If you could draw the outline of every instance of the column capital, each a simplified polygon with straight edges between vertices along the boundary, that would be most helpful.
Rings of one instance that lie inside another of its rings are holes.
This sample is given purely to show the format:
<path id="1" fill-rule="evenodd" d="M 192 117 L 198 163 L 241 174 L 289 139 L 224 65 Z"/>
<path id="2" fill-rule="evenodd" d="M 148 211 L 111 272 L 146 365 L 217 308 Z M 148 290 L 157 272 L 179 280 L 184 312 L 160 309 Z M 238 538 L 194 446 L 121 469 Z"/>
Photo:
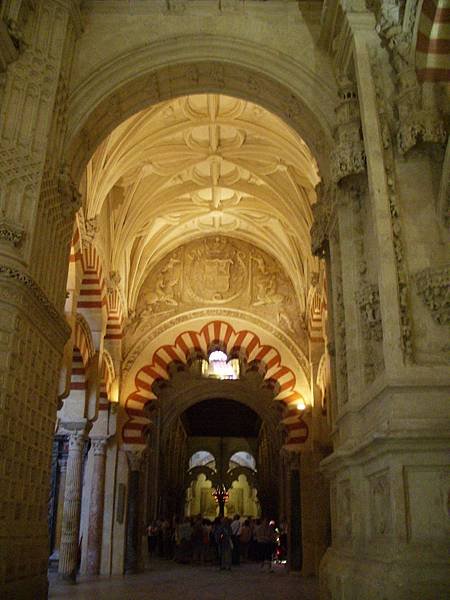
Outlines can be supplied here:
<path id="1" fill-rule="evenodd" d="M 68 438 L 68 442 L 69 452 L 74 451 L 81 451 L 85 442 L 86 436 L 84 431 L 74 431 L 69 434 Z"/>
<path id="2" fill-rule="evenodd" d="M 94 456 L 101 455 L 105 455 L 106 453 L 107 442 L 107 438 L 93 438 L 91 440 Z"/>
<path id="3" fill-rule="evenodd" d="M 143 452 L 139 450 L 135 451 L 126 451 L 129 466 L 131 471 L 139 471 L 142 463 L 143 456 Z"/>

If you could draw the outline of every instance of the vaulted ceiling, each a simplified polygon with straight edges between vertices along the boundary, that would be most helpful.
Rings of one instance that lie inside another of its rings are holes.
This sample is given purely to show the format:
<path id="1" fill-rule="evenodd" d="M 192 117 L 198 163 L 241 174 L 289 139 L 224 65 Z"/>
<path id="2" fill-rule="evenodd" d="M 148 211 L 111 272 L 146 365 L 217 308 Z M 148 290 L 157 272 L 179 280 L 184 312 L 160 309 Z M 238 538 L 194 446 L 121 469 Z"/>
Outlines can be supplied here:
<path id="1" fill-rule="evenodd" d="M 309 230 L 312 222 L 311 205 L 315 199 L 314 188 L 319 180 L 317 164 L 302 139 L 278 118 L 255 104 L 220 95 L 204 94 L 164 102 L 135 115 L 123 123 L 106 138 L 94 155 L 87 168 L 85 217 L 100 222 L 103 253 L 110 270 L 119 272 L 128 308 L 134 310 L 140 289 L 150 270 L 170 251 L 187 241 L 213 233 L 223 233 L 245 240 L 270 253 L 281 263 L 298 293 L 304 293 L 314 261 L 311 255 Z"/>

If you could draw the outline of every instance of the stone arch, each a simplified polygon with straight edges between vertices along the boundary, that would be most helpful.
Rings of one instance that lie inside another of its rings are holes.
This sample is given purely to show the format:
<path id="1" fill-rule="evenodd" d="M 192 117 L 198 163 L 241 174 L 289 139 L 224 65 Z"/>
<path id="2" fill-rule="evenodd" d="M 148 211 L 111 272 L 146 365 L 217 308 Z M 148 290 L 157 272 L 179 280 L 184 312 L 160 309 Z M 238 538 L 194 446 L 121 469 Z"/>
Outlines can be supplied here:
<path id="1" fill-rule="evenodd" d="M 447 32 L 450 22 L 450 11 L 447 0 L 426 0 L 422 4 L 417 30 L 416 49 L 416 68 L 419 81 L 442 82 L 450 82 L 449 60 L 448 60 L 450 45 Z"/>
<path id="2" fill-rule="evenodd" d="M 74 180 L 79 181 L 87 162 L 98 145 L 115 127 L 127 118 L 152 104 L 180 96 L 199 93 L 219 93 L 249 100 L 264 107 L 280 117 L 297 131 L 309 146 L 318 161 L 322 174 L 328 173 L 328 158 L 333 142 L 332 137 L 336 91 L 334 83 L 321 78 L 305 65 L 257 44 L 231 38 L 204 34 L 200 36 L 187 36 L 166 39 L 125 53 L 99 68 L 76 88 L 70 97 L 68 113 L 70 117 L 65 147 L 66 161 L 71 164 Z"/>
<path id="3" fill-rule="evenodd" d="M 236 330 L 230 323 L 217 319 L 208 323 L 196 331 L 192 329 L 185 330 L 178 334 L 173 344 L 162 345 L 153 352 L 151 363 L 140 367 L 134 378 L 134 389 L 126 398 L 124 405 L 127 418 L 122 431 L 122 439 L 126 446 L 141 447 L 145 444 L 146 433 L 149 422 L 146 412 L 149 404 L 157 398 L 153 390 L 154 383 L 160 380 L 169 380 L 169 365 L 174 362 L 186 364 L 193 351 L 207 356 L 209 347 L 220 342 L 230 351 L 239 349 L 244 352 L 248 362 L 255 360 L 265 364 L 264 380 L 274 382 L 277 386 L 275 399 L 280 401 L 286 406 L 286 413 L 283 421 L 287 430 L 287 446 L 297 446 L 304 443 L 308 436 L 308 428 L 297 411 L 296 404 L 303 396 L 298 390 L 297 379 L 292 369 L 283 363 L 280 353 L 274 346 L 262 343 L 258 335 L 247 329 Z"/>

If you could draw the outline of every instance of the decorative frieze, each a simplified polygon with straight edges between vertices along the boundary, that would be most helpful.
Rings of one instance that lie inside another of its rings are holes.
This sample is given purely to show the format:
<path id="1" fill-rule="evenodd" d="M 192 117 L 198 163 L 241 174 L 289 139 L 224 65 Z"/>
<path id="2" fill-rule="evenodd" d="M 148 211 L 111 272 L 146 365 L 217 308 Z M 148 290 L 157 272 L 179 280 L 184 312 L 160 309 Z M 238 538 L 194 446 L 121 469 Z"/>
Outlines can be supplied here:
<path id="1" fill-rule="evenodd" d="M 435 322 L 441 325 L 446 325 L 450 323 L 450 266 L 448 265 L 441 268 L 427 268 L 415 274 L 416 287 L 419 294 L 426 305 L 428 307 Z"/>

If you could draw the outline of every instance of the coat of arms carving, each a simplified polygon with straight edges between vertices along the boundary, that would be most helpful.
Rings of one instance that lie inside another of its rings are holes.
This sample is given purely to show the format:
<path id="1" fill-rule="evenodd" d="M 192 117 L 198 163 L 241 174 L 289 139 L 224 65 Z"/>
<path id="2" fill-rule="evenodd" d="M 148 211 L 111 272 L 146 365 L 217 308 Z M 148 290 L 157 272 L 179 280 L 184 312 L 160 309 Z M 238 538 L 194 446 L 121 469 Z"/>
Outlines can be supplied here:
<path id="1" fill-rule="evenodd" d="M 193 296 L 196 300 L 221 303 L 232 299 L 240 294 L 246 279 L 247 268 L 245 260 L 245 254 L 237 248 L 225 236 L 218 236 L 211 238 L 207 238 L 198 244 L 187 256 L 187 283 Z"/>

